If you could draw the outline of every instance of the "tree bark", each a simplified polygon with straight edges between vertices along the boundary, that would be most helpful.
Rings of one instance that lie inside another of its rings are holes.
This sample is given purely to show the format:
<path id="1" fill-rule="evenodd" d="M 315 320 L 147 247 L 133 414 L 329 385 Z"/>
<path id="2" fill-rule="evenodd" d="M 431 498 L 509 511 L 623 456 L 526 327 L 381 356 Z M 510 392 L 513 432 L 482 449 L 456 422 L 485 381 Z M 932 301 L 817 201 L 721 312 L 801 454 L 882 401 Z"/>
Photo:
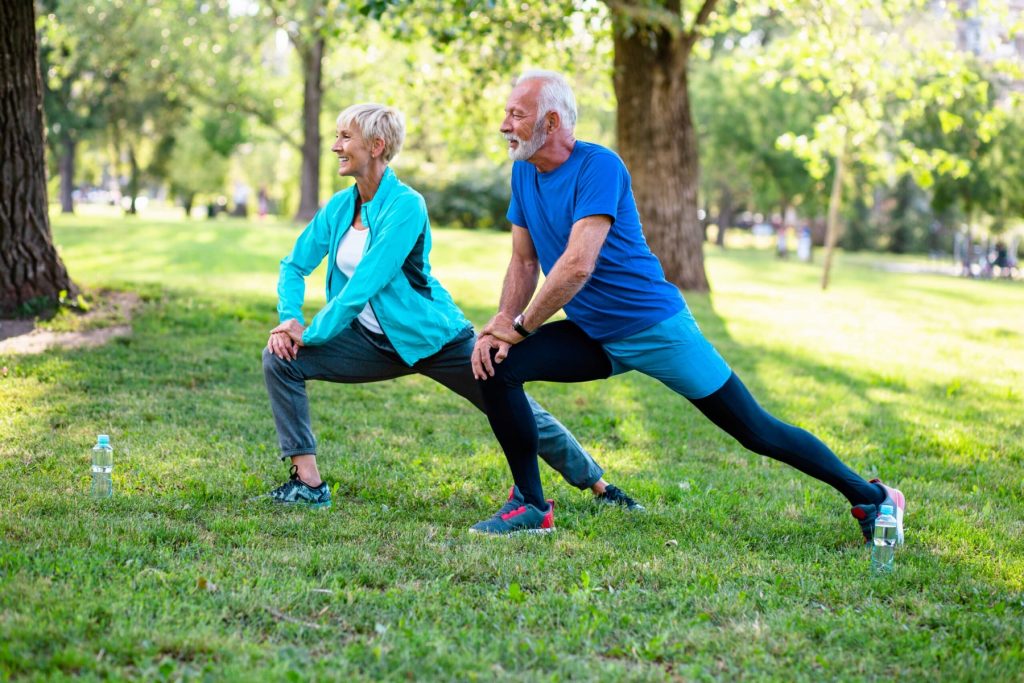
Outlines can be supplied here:
<path id="1" fill-rule="evenodd" d="M 320 116 L 322 105 L 322 60 L 324 48 L 324 39 L 320 37 L 310 44 L 308 50 L 299 51 L 302 57 L 305 77 L 303 108 L 303 124 L 304 138 L 302 148 L 300 199 L 296 220 L 302 222 L 308 222 L 319 208 L 320 158 L 321 149 Z"/>
<path id="2" fill-rule="evenodd" d="M 699 170 L 697 141 L 689 100 L 687 67 L 692 42 L 683 34 L 674 34 L 662 25 L 639 26 L 618 14 L 614 22 L 614 86 L 618 102 L 617 133 L 619 151 L 632 177 L 632 186 L 648 243 L 660 260 L 668 280 L 684 290 L 707 291 L 709 287 L 704 268 L 702 227 L 698 215 Z"/>
<path id="3" fill-rule="evenodd" d="M 0 3 L 0 74 L 0 313 L 9 314 L 28 302 L 41 299 L 56 303 L 62 290 L 72 297 L 78 293 L 61 260 L 52 241 L 48 213 L 42 97 L 33 0 L 12 0 Z"/>
<path id="4" fill-rule="evenodd" d="M 76 140 L 65 131 L 61 136 L 61 155 L 59 163 L 60 177 L 60 199 L 63 214 L 72 214 L 74 210 L 73 194 L 74 188 L 74 174 L 77 144 Z"/>
<path id="5" fill-rule="evenodd" d="M 829 285 L 831 267 L 833 254 L 839 231 L 839 212 L 842 196 L 842 185 L 845 173 L 846 159 L 845 150 L 836 157 L 834 175 L 829 204 L 826 228 L 824 265 L 822 274 L 821 287 L 824 291 Z"/>

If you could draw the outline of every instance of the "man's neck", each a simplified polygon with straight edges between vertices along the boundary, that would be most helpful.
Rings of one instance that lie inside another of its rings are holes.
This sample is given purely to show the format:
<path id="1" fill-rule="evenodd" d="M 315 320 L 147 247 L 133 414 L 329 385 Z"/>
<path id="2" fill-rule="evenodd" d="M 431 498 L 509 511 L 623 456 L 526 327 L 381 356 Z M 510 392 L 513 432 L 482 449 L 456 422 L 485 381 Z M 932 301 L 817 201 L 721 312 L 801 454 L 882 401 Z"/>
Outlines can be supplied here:
<path id="1" fill-rule="evenodd" d="M 541 149 L 532 157 L 528 161 L 534 165 L 539 173 L 548 173 L 558 168 L 570 157 L 577 141 L 572 134 L 568 133 L 564 136 L 550 137 Z"/>

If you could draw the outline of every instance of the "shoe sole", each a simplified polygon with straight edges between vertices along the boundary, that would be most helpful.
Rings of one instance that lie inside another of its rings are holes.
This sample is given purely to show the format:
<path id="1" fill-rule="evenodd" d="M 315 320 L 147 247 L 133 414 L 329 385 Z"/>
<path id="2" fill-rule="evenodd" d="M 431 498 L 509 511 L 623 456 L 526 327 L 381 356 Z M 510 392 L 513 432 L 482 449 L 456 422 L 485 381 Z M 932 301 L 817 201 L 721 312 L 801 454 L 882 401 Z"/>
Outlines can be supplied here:
<path id="1" fill-rule="evenodd" d="M 605 501 L 600 499 L 596 499 L 599 506 L 625 510 L 629 512 L 646 512 L 646 508 L 640 504 L 636 504 L 632 507 L 618 504 L 619 503 Z"/>
<path id="2" fill-rule="evenodd" d="M 281 501 L 272 499 L 273 504 L 282 507 L 290 507 L 308 509 L 323 509 L 330 508 L 332 504 L 331 501 L 317 503 L 299 502 L 300 501 L 289 502 Z"/>
<path id="3" fill-rule="evenodd" d="M 906 503 L 904 495 L 899 491 L 895 489 L 890 489 L 890 493 L 896 503 L 897 507 L 895 516 L 897 521 L 897 545 L 904 545 L 904 516 Z"/>
<path id="4" fill-rule="evenodd" d="M 543 535 L 551 533 L 556 530 L 553 526 L 549 528 L 537 529 L 522 529 L 501 533 L 496 533 L 470 528 L 469 533 L 490 537 L 506 537 L 524 534 L 531 535 Z"/>

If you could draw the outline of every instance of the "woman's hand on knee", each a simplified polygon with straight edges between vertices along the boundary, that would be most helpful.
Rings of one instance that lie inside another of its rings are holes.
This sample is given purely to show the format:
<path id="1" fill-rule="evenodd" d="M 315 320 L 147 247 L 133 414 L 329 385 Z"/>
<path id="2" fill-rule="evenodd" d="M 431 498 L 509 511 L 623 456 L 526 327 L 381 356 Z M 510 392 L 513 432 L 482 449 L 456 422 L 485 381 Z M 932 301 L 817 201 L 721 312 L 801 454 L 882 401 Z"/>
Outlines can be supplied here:
<path id="1" fill-rule="evenodd" d="M 285 332 L 271 332 L 266 348 L 275 356 L 283 360 L 294 360 L 297 356 L 298 346 Z"/>
<path id="2" fill-rule="evenodd" d="M 297 356 L 299 347 L 303 346 L 302 337 L 305 327 L 297 319 L 290 319 L 283 322 L 271 330 L 267 346 L 270 352 L 283 360 L 294 360 Z"/>

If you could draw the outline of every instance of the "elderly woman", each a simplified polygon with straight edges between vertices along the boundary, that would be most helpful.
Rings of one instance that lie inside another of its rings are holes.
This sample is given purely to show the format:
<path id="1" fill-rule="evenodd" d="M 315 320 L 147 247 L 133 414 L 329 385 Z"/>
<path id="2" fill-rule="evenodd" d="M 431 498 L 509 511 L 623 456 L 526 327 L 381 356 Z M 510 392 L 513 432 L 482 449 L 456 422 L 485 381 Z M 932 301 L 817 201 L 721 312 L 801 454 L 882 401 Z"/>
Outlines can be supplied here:
<path id="1" fill-rule="evenodd" d="M 470 366 L 475 337 L 472 326 L 430 271 L 431 231 L 423 197 L 401 182 L 388 165 L 402 147 L 405 121 L 396 109 L 376 104 L 359 104 L 345 109 L 337 119 L 337 137 L 331 149 L 339 159 L 339 175 L 353 177 L 355 185 L 334 195 L 299 236 L 290 255 L 282 259 L 278 287 L 280 324 L 272 330 L 263 355 L 263 367 L 283 459 L 291 459 L 291 478 L 269 494 L 278 503 L 327 508 L 332 503 L 329 488 L 322 480 L 316 462 L 316 442 L 312 433 L 305 382 L 314 379 L 345 383 L 374 382 L 416 373 L 427 376 L 455 392 L 483 411 L 483 398 Z M 531 400 L 540 435 L 540 455 L 577 489 L 591 488 L 599 501 L 634 509 L 641 508 L 627 494 L 602 479 L 602 470 L 558 421 Z M 327 303 L 306 326 L 302 314 L 305 279 L 327 257 L 329 265 L 326 284 Z M 521 494 L 513 486 L 502 515 L 523 505 Z"/>

